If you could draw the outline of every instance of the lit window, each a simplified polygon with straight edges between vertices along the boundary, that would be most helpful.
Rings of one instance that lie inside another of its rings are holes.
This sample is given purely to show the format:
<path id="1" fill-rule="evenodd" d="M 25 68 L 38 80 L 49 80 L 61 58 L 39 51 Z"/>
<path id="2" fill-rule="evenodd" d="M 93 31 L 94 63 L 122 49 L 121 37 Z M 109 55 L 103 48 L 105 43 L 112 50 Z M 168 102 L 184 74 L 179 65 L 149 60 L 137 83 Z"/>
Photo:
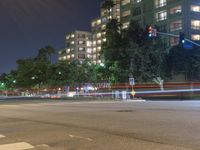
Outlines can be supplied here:
<path id="1" fill-rule="evenodd" d="M 181 30 L 182 28 L 182 20 L 176 20 L 178 21 L 174 21 L 170 23 L 170 29 L 171 33 L 173 31 Z"/>
<path id="2" fill-rule="evenodd" d="M 196 41 L 200 41 L 200 34 L 195 34 L 191 36 L 191 39 Z"/>
<path id="3" fill-rule="evenodd" d="M 101 38 L 101 33 L 98 33 L 97 36 L 97 38 Z"/>
<path id="4" fill-rule="evenodd" d="M 66 38 L 67 40 L 70 39 L 70 36 L 67 36 Z"/>
<path id="5" fill-rule="evenodd" d="M 96 46 L 96 41 L 93 41 L 93 46 Z"/>
<path id="6" fill-rule="evenodd" d="M 87 51 L 87 53 L 92 53 L 92 49 L 90 48 L 88 48 Z"/>
<path id="7" fill-rule="evenodd" d="M 122 14 L 123 18 L 124 17 L 130 16 L 131 12 L 130 10 L 126 10 L 128 11 L 124 11 Z"/>
<path id="8" fill-rule="evenodd" d="M 165 9 L 164 11 L 158 12 L 156 14 L 156 20 L 158 21 L 162 21 L 167 19 L 167 11 Z"/>
<path id="9" fill-rule="evenodd" d="M 91 47 L 92 46 L 92 42 L 91 41 L 87 41 L 86 46 Z"/>
<path id="10" fill-rule="evenodd" d="M 165 2 L 168 0 L 155 0 L 155 4 L 156 8 L 157 8 L 161 7 L 166 6 L 167 3 Z"/>
<path id="11" fill-rule="evenodd" d="M 124 5 L 130 4 L 130 0 L 122 0 L 121 4 Z"/>
<path id="12" fill-rule="evenodd" d="M 174 46 L 179 44 L 179 38 L 175 37 L 171 37 L 170 40 L 170 45 L 173 46 Z"/>
<path id="13" fill-rule="evenodd" d="M 74 38 L 76 36 L 73 34 L 72 33 L 71 38 Z"/>
<path id="14" fill-rule="evenodd" d="M 76 55 L 72 54 L 71 57 L 74 58 L 75 56 Z"/>
<path id="15" fill-rule="evenodd" d="M 124 29 L 128 28 L 130 23 L 131 22 L 127 22 L 123 24 L 122 27 Z"/>
<path id="16" fill-rule="evenodd" d="M 70 43 L 74 45 L 76 43 L 73 41 Z"/>
<path id="17" fill-rule="evenodd" d="M 133 3 L 138 3 L 142 1 L 143 0 L 133 0 Z"/>
<path id="18" fill-rule="evenodd" d="M 191 28 L 196 30 L 200 30 L 200 20 L 191 20 Z"/>
<path id="19" fill-rule="evenodd" d="M 70 53 L 70 49 L 67 49 L 66 52 L 69 53 Z"/>
<path id="20" fill-rule="evenodd" d="M 200 12 L 200 6 L 196 5 L 191 5 L 191 11 L 198 12 Z"/>
<path id="21" fill-rule="evenodd" d="M 182 13 L 180 12 L 182 12 L 182 8 L 179 4 L 179 6 L 174 7 L 170 9 L 170 14 Z"/>
<path id="22" fill-rule="evenodd" d="M 97 25 L 100 25 L 101 23 L 101 19 L 97 20 Z"/>
<path id="23" fill-rule="evenodd" d="M 101 44 L 101 40 L 98 40 L 97 43 L 100 44 Z"/>

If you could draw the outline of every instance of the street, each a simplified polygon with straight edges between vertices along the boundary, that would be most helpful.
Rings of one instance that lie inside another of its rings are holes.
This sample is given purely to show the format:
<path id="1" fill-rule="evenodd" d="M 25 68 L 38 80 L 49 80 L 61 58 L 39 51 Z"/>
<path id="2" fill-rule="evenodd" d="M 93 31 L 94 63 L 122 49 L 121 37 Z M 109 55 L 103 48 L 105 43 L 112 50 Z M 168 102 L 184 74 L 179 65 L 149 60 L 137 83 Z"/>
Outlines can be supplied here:
<path id="1" fill-rule="evenodd" d="M 76 102 L 68 101 L 59 101 L 55 100 L 49 101 L 43 100 L 36 102 L 22 102 L 25 100 L 12 102 L 0 101 L 0 150 L 23 150 L 27 149 L 34 150 L 200 150 L 200 101 L 148 101 L 144 102 L 140 101 L 130 101 L 126 102 L 114 101 L 93 101 Z"/>

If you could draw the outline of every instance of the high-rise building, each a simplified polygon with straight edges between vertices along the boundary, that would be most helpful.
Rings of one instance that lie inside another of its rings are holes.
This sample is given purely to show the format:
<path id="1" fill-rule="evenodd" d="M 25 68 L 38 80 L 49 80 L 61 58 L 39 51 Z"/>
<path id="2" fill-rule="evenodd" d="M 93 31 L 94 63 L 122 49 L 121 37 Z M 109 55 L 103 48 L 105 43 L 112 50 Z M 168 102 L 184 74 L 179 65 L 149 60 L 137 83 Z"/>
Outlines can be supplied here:
<path id="1" fill-rule="evenodd" d="M 123 24 L 123 28 L 127 28 L 129 26 L 130 20 L 134 20 L 136 21 L 144 28 L 148 25 L 152 25 L 152 26 L 157 28 L 158 31 L 165 33 L 170 33 L 175 35 L 179 35 L 180 31 L 184 33 L 186 38 L 196 41 L 200 41 L 200 5 L 199 0 L 121 0 L 121 23 Z M 165 42 L 167 47 L 170 47 L 178 44 L 179 43 L 179 39 L 178 37 L 168 36 L 161 36 Z"/>
<path id="2" fill-rule="evenodd" d="M 113 0 L 113 6 L 109 8 L 110 7 L 105 8 L 104 5 L 105 7 L 104 2 L 105 4 L 106 0 L 102 0 L 100 7 L 100 17 L 96 18 L 91 21 L 91 25 L 93 44 L 93 63 L 98 64 L 99 64 L 103 61 L 102 60 L 100 56 L 100 52 L 102 47 L 102 43 L 106 41 L 105 34 L 106 34 L 105 29 L 106 29 L 106 25 L 110 19 L 118 19 L 116 20 L 120 21 L 120 6 L 121 0 Z"/>
<path id="3" fill-rule="evenodd" d="M 77 30 L 73 32 L 68 34 L 66 37 L 66 44 L 65 48 L 61 49 L 58 54 L 59 54 L 59 60 L 66 60 L 71 62 L 71 61 L 75 60 L 79 60 L 81 62 L 85 60 L 85 59 L 92 60 L 92 34 L 90 32 L 84 31 L 79 31 Z"/>

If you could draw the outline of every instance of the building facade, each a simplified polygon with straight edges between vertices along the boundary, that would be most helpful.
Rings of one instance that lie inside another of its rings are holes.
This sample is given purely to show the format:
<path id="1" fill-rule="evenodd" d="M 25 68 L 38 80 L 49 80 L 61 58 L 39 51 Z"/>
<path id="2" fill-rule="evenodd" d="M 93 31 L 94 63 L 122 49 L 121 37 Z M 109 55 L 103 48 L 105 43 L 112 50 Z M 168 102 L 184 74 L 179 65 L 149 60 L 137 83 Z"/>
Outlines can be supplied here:
<path id="1" fill-rule="evenodd" d="M 96 18 L 91 21 L 91 27 L 93 43 L 93 62 L 94 64 L 98 64 L 102 63 L 102 59 L 100 55 L 100 52 L 102 48 L 102 43 L 106 41 L 105 34 L 106 36 L 105 28 L 106 30 L 106 24 L 107 24 L 109 20 L 113 19 L 117 19 L 120 23 L 120 10 L 121 0 L 113 0 L 114 6 L 109 9 L 104 8 L 103 5 L 104 4 L 106 0 L 102 0 L 100 7 L 100 17 Z"/>
<path id="2" fill-rule="evenodd" d="M 152 26 L 157 28 L 158 31 L 165 33 L 170 33 L 175 35 L 179 35 L 180 31 L 184 33 L 186 38 L 196 41 L 200 41 L 200 4 L 198 0 L 142 0 L 122 0 L 121 3 L 121 23 L 123 24 L 123 28 L 127 28 L 130 22 L 130 20 L 134 20 L 136 21 L 144 28 L 148 25 L 152 25 Z M 168 46 L 166 47 L 170 47 L 178 44 L 179 42 L 179 38 L 177 37 L 169 36 L 169 37 L 160 35 Z"/>
<path id="3" fill-rule="evenodd" d="M 90 32 L 84 31 L 78 31 L 78 30 L 71 33 L 69 33 L 66 37 L 66 39 L 65 48 L 61 49 L 58 53 L 58 59 L 61 60 L 72 62 L 71 61 L 77 60 L 81 62 L 82 62 L 87 59 L 92 61 L 92 34 Z"/>

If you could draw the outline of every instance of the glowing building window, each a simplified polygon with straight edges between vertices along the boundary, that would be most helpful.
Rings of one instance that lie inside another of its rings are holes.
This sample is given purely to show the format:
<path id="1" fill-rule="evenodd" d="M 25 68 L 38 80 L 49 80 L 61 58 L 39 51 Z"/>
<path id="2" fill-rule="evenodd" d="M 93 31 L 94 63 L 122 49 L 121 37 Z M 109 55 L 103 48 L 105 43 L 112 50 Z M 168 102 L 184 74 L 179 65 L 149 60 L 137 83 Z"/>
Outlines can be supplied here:
<path id="1" fill-rule="evenodd" d="M 191 11 L 196 12 L 200 12 L 200 6 L 196 5 L 191 5 Z"/>
<path id="2" fill-rule="evenodd" d="M 170 29 L 171 33 L 173 31 L 181 30 L 182 28 L 182 20 L 176 20 L 178 21 L 174 21 L 170 23 Z"/>
<path id="3" fill-rule="evenodd" d="M 200 20 L 191 20 L 191 28 L 196 30 L 200 30 Z"/>
<path id="4" fill-rule="evenodd" d="M 196 41 L 200 41 L 200 34 L 195 34 L 191 36 L 191 39 Z"/>
<path id="5" fill-rule="evenodd" d="M 130 0 L 122 0 L 121 4 L 124 5 L 126 5 L 130 3 Z"/>
<path id="6" fill-rule="evenodd" d="M 72 33 L 71 38 L 74 38 L 76 36 L 73 34 Z"/>
<path id="7" fill-rule="evenodd" d="M 167 5 L 167 0 L 155 0 L 155 4 L 156 8 L 162 7 Z"/>
<path id="8" fill-rule="evenodd" d="M 182 12 L 182 8 L 180 4 L 179 6 L 174 7 L 170 9 L 170 14 L 182 13 L 180 12 Z"/>
<path id="9" fill-rule="evenodd" d="M 167 11 L 165 9 L 164 11 L 158 12 L 156 14 L 156 20 L 158 21 L 162 21 L 167 19 Z"/>
<path id="10" fill-rule="evenodd" d="M 124 17 L 126 17 L 131 15 L 131 11 L 129 10 L 125 11 L 122 13 L 123 18 Z"/>

